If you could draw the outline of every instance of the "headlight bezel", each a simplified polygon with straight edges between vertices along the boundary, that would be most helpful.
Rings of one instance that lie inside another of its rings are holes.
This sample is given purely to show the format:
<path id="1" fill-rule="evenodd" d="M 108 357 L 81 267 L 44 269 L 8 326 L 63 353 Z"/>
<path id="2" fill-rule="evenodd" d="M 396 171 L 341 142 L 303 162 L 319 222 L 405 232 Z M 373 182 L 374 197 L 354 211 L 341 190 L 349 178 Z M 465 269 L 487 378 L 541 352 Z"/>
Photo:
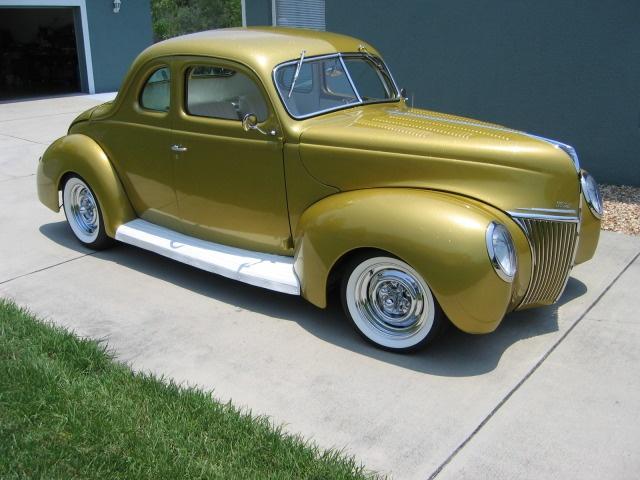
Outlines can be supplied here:
<path id="1" fill-rule="evenodd" d="M 582 193 L 591 212 L 597 219 L 601 219 L 604 212 L 602 198 L 596 181 L 592 175 L 585 170 L 581 170 L 580 175 L 580 184 Z"/>
<path id="2" fill-rule="evenodd" d="M 514 242 L 508 229 L 503 224 L 493 221 L 488 224 L 485 235 L 487 251 L 491 264 L 499 277 L 506 282 L 512 283 L 517 272 L 517 256 Z M 509 267 L 503 264 L 496 251 L 496 245 L 494 236 L 495 232 L 502 236 L 508 249 L 509 261 Z"/>

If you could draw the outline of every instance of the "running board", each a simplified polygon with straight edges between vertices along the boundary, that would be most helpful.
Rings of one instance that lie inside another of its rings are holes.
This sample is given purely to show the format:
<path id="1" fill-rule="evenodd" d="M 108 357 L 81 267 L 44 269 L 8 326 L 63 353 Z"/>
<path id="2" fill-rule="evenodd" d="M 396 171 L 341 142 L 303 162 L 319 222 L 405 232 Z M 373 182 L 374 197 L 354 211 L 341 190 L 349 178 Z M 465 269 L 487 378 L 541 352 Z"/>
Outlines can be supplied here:
<path id="1" fill-rule="evenodd" d="M 222 245 L 194 238 L 154 224 L 141 219 L 137 219 L 117 227 L 115 238 L 122 242 L 145 249 L 186 264 L 236 280 L 256 286 L 292 295 L 300 295 L 300 284 L 293 267 L 294 259 L 290 257 L 261 253 Z"/>

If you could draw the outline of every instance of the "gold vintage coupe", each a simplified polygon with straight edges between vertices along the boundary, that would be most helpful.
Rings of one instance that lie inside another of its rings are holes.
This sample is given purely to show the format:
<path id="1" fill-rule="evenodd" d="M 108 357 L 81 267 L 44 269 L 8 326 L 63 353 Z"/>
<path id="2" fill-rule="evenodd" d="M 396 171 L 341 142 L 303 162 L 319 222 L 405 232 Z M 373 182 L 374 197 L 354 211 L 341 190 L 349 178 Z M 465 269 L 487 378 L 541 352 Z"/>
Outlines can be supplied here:
<path id="1" fill-rule="evenodd" d="M 489 123 L 410 107 L 377 50 L 365 41 L 337 34 L 278 28 L 248 28 L 211 31 L 175 38 L 151 46 L 136 59 L 115 100 L 84 112 L 72 122 L 67 135 L 52 143 L 39 162 L 37 179 L 40 202 L 57 212 L 61 203 L 72 231 L 84 245 L 97 249 L 108 247 L 115 239 L 233 279 L 288 294 L 301 295 L 317 307 L 325 307 L 331 286 L 339 288 L 346 313 L 362 336 L 376 345 L 398 351 L 424 346 L 448 320 L 467 333 L 491 333 L 509 311 L 555 303 L 563 292 L 572 267 L 591 258 L 598 243 L 602 206 L 595 180 L 581 168 L 575 151 L 569 145 Z"/>

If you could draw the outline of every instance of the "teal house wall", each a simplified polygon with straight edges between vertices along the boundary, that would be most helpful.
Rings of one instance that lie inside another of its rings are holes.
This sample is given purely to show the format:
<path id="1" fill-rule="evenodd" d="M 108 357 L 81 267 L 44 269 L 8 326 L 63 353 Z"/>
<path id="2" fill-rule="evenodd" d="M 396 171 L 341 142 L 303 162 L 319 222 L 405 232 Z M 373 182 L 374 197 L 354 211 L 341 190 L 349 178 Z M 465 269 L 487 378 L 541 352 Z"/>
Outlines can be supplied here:
<path id="1" fill-rule="evenodd" d="M 251 26 L 272 25 L 272 0 L 243 0 L 243 12 L 245 16 L 244 19 L 246 26 Z"/>
<path id="2" fill-rule="evenodd" d="M 113 12 L 113 2 L 89 0 L 86 4 L 93 68 L 95 87 L 96 92 L 109 92 L 118 90 L 122 81 L 132 62 L 138 54 L 153 42 L 150 0 L 123 0 L 118 14 Z"/>
<path id="3" fill-rule="evenodd" d="M 326 30 L 360 37 L 375 45 L 383 54 L 398 81 L 414 98 L 415 106 L 482 119 L 563 141 L 576 147 L 583 167 L 591 171 L 600 182 L 640 185 L 640 0 L 620 0 L 613 2 L 590 0 L 539 0 L 535 1 L 493 0 L 406 0 L 399 2 L 384 0 L 325 0 Z M 245 0 L 247 25 L 271 25 L 271 1 Z"/>

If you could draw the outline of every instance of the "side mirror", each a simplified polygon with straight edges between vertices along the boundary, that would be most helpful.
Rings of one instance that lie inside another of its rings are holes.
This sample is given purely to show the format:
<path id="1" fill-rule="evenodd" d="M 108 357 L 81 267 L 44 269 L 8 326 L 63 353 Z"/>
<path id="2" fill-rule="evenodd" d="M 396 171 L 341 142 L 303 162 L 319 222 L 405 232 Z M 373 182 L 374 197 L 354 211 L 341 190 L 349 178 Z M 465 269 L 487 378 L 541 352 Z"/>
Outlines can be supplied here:
<path id="1" fill-rule="evenodd" d="M 254 129 L 258 129 L 258 122 L 257 117 L 255 114 L 250 113 L 246 114 L 245 114 L 242 120 L 242 126 L 245 131 L 249 131 Z"/>
<path id="2" fill-rule="evenodd" d="M 405 87 L 400 89 L 400 93 L 401 97 L 405 100 L 408 100 L 408 95 Z"/>
<path id="3" fill-rule="evenodd" d="M 273 130 L 267 131 L 263 130 L 258 124 L 258 120 L 256 115 L 252 113 L 247 113 L 249 114 L 245 114 L 242 120 L 242 126 L 245 131 L 255 130 L 265 135 L 270 136 L 275 136 L 277 131 Z"/>

